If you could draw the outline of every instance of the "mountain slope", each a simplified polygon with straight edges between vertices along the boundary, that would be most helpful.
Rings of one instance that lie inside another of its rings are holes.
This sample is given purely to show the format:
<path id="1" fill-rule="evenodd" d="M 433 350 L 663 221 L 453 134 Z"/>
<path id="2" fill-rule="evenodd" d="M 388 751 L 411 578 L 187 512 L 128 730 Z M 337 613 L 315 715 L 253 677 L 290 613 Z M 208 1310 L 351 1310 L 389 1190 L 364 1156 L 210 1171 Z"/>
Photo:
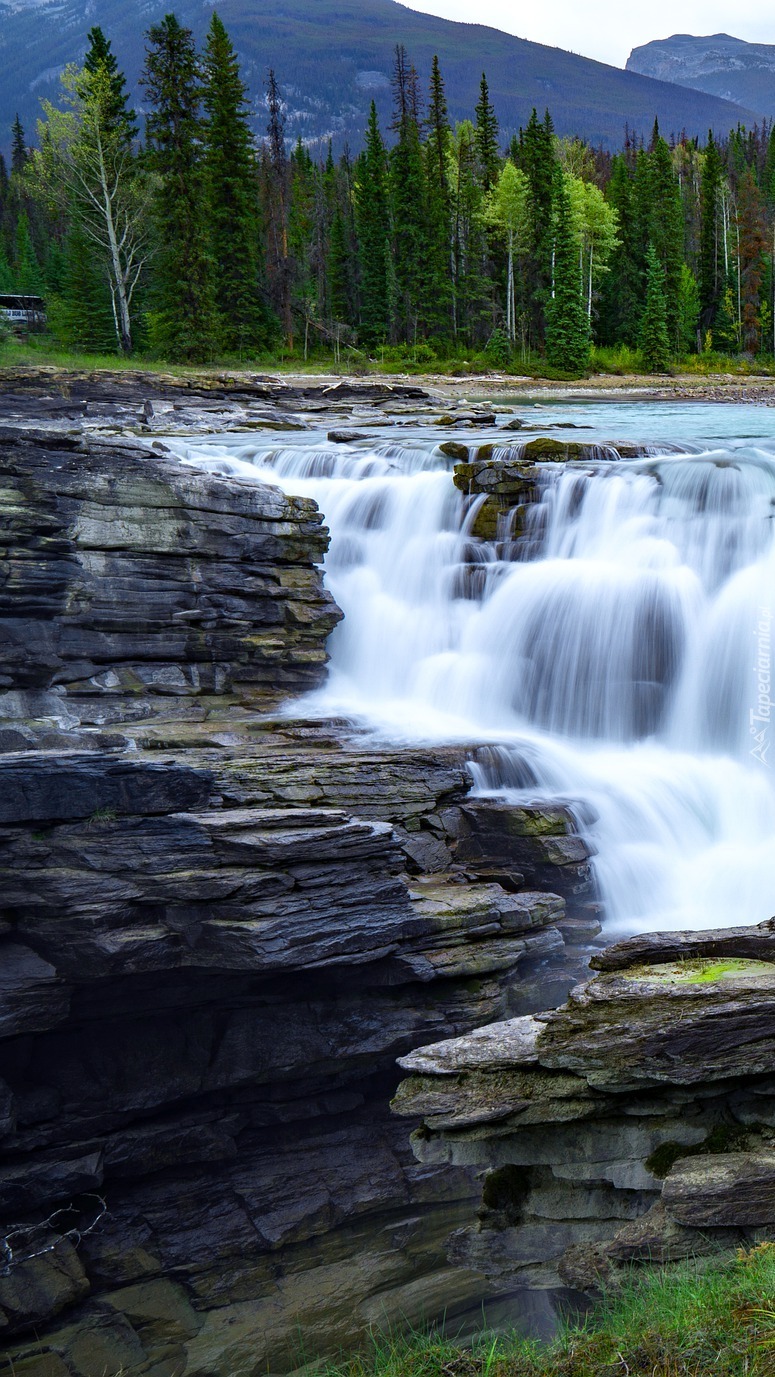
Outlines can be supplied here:
<path id="1" fill-rule="evenodd" d="M 654 41 L 633 50 L 626 64 L 626 71 L 677 84 L 749 106 L 767 118 L 775 118 L 775 45 L 749 43 L 726 34 L 718 34 L 706 37 L 678 34 L 663 40 Z"/>
<path id="2" fill-rule="evenodd" d="M 711 96 L 687 95 L 686 90 L 480 26 L 456 23 L 406 9 L 394 0 L 219 0 L 218 11 L 236 43 L 255 102 L 255 129 L 262 134 L 266 118 L 260 103 L 267 68 L 274 65 L 289 104 L 288 135 L 358 144 L 371 97 L 376 99 L 384 121 L 390 108 L 390 77 L 394 45 L 404 42 L 426 86 L 433 53 L 438 53 L 447 84 L 451 115 L 456 119 L 472 116 L 482 69 L 486 70 L 503 131 L 508 136 L 528 119 L 532 106 L 550 107 L 559 133 L 577 133 L 595 143 L 620 144 L 625 124 L 645 135 L 657 115 L 664 132 L 704 133 L 709 126 L 722 133 L 751 113 Z M 108 35 L 138 97 L 137 79 L 143 62 L 143 31 L 171 7 L 165 0 L 0 0 L 0 62 L 13 76 L 0 89 L 0 129 L 8 129 L 17 108 L 26 126 L 33 127 L 40 95 L 54 96 L 62 64 L 82 57 L 89 25 L 100 24 Z M 212 6 L 199 0 L 177 0 L 176 14 L 201 37 L 209 21 Z"/>

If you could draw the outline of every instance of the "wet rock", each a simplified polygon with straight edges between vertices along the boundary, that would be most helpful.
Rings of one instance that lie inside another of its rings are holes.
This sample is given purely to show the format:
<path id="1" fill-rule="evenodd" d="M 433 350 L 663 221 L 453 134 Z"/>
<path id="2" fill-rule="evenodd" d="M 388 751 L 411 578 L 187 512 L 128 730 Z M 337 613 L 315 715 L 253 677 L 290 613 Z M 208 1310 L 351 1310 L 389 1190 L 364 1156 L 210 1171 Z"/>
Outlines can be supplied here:
<path id="1" fill-rule="evenodd" d="M 365 432 L 361 432 L 354 430 L 333 430 L 329 432 L 327 437 L 330 442 L 342 444 L 368 440 L 369 436 Z"/>

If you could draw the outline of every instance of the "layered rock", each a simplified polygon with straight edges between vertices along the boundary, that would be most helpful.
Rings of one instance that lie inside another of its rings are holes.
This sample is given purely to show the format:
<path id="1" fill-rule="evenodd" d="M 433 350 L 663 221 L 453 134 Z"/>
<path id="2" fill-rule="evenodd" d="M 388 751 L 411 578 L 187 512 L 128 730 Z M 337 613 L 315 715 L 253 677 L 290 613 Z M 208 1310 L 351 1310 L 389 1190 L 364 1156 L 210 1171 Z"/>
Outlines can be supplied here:
<path id="1" fill-rule="evenodd" d="M 319 567 L 328 542 L 316 505 L 263 485 L 223 481 L 183 468 L 131 443 L 9 431 L 0 434 L 2 565 L 0 572 L 0 716 L 43 720 L 66 726 L 81 722 L 101 725 L 148 714 L 159 699 L 246 697 L 257 703 L 271 703 L 319 684 L 326 664 L 325 639 L 341 615 L 323 585 Z"/>
<path id="2" fill-rule="evenodd" d="M 772 1076 L 775 1035 L 775 920 L 756 928 L 635 938 L 592 958 L 603 973 L 575 990 L 564 1008 L 483 1028 L 473 1034 L 418 1050 L 400 1061 L 411 1077 L 402 1083 L 394 1105 L 400 1114 L 423 1117 L 422 1129 L 414 1137 L 415 1154 L 424 1165 L 448 1163 L 475 1169 L 484 1179 L 478 1223 L 453 1234 L 447 1248 L 455 1262 L 479 1269 L 495 1283 L 511 1288 L 517 1281 L 551 1290 L 569 1286 L 591 1293 L 632 1263 L 669 1261 L 775 1235 L 775 1081 Z"/>
<path id="3" fill-rule="evenodd" d="M 471 746 L 420 751 L 378 748 L 346 723 L 299 721 L 258 711 L 321 681 L 327 633 L 340 616 L 320 581 L 326 534 L 315 506 L 268 488 L 188 471 L 146 445 L 23 430 L 2 438 L 4 559 L 0 785 L 0 1133 L 0 1316 L 4 1356 L 23 1377 L 83 1377 L 116 1372 L 217 1377 L 298 1367 L 298 1333 L 304 1332 L 308 1356 L 354 1344 L 371 1322 L 475 1317 L 489 1290 L 475 1271 L 447 1261 L 442 1241 L 469 1218 L 476 1192 L 465 1172 L 416 1163 L 388 1106 L 400 1053 L 544 1001 L 547 971 L 565 989 L 584 958 L 567 926 L 566 904 L 589 900 L 587 858 L 571 812 L 538 807 L 512 811 L 469 797 Z"/>

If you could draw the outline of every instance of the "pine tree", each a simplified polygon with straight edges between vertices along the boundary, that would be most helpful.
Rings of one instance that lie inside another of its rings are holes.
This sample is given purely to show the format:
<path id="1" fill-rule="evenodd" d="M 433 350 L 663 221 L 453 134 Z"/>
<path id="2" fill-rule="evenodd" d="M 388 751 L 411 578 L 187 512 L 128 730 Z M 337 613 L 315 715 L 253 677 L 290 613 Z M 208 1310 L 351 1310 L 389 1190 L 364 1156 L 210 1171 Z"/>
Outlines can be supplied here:
<path id="1" fill-rule="evenodd" d="M 351 321 L 351 286 L 349 268 L 349 255 L 345 220 L 341 207 L 338 202 L 335 206 L 330 230 L 327 260 L 327 273 L 329 296 L 329 308 L 331 319 L 335 322 L 346 324 Z"/>
<path id="2" fill-rule="evenodd" d="M 362 295 L 361 332 L 363 341 L 368 348 L 373 348 L 385 340 L 389 328 L 388 265 L 390 242 L 387 153 L 379 127 L 376 105 L 372 100 L 366 138 L 366 147 L 356 183 L 356 209 L 360 248 L 361 284 Z"/>
<path id="3" fill-rule="evenodd" d="M 490 101 L 487 79 L 483 72 L 480 85 L 480 97 L 475 109 L 476 118 L 475 127 L 475 142 L 480 166 L 483 191 L 486 195 L 491 191 L 497 181 L 500 168 L 499 137 L 499 126 L 495 111 Z"/>
<path id="4" fill-rule="evenodd" d="M 555 179 L 554 133 L 548 110 L 543 121 L 539 121 L 534 107 L 527 127 L 521 136 L 518 164 L 528 178 L 531 228 L 529 252 L 526 259 L 526 293 L 530 305 L 532 342 L 536 347 L 543 342 L 545 327 L 545 311 L 551 289 L 552 263 L 552 226 Z"/>
<path id="5" fill-rule="evenodd" d="M 433 57 L 425 154 L 428 201 L 428 236 L 426 256 L 426 281 L 425 294 L 429 305 L 428 318 L 430 331 L 443 338 L 455 332 L 453 317 L 451 207 L 448 179 L 448 165 L 451 137 L 445 89 L 437 57 Z"/>
<path id="6" fill-rule="evenodd" d="M 115 349 L 116 335 L 108 278 L 95 261 L 93 246 L 76 218 L 65 243 L 63 279 L 59 296 L 49 314 L 51 326 L 64 345 L 79 352 L 109 352 Z"/>
<path id="7" fill-rule="evenodd" d="M 120 131 L 127 144 L 131 145 L 139 134 L 135 112 L 130 106 L 125 77 L 120 70 L 110 42 L 105 36 L 101 28 L 95 25 L 88 33 L 89 47 L 84 59 L 84 69 L 91 74 L 96 73 L 100 66 L 104 67 L 109 77 L 112 96 L 106 111 L 106 126 L 111 131 Z"/>
<path id="8" fill-rule="evenodd" d="M 29 153 L 26 142 L 24 129 L 17 112 L 12 127 L 12 157 L 11 166 L 12 172 L 20 176 L 23 172 L 29 157 Z"/>
<path id="9" fill-rule="evenodd" d="M 27 212 L 22 210 L 17 221 L 15 243 L 14 268 L 16 291 L 24 296 L 42 296 L 45 292 L 45 280 L 31 237 Z"/>
<path id="10" fill-rule="evenodd" d="M 552 367 L 567 373 L 578 375 L 588 366 L 590 345 L 588 319 L 584 301 L 578 250 L 573 228 L 571 205 L 564 177 L 559 174 L 556 195 L 554 250 L 554 279 L 553 294 L 547 308 L 546 329 L 546 358 Z"/>
<path id="11" fill-rule="evenodd" d="M 668 367 L 671 356 L 671 345 L 668 324 L 668 315 L 665 291 L 665 271 L 653 245 L 649 245 L 647 253 L 647 270 L 645 307 L 640 326 L 639 344 L 645 369 L 649 372 L 664 372 Z"/>
<path id="12" fill-rule="evenodd" d="M 720 203 L 724 172 L 722 160 L 712 132 L 709 131 L 703 162 L 700 193 L 700 215 L 699 288 L 702 326 L 707 329 L 712 323 L 723 287 L 724 271 L 720 240 Z"/>
<path id="13" fill-rule="evenodd" d="M 269 347 L 276 329 L 264 298 L 258 209 L 257 168 L 247 114 L 246 88 L 241 80 L 237 58 L 226 30 L 217 14 L 213 14 L 208 32 L 203 62 L 204 81 L 203 103 L 206 114 L 204 133 L 204 173 L 220 340 L 228 352 L 259 352 Z"/>
<path id="14" fill-rule="evenodd" d="M 202 95 L 201 72 L 191 30 L 181 26 L 175 16 L 170 14 L 149 30 L 145 71 L 142 78 L 152 109 L 147 119 L 148 159 L 158 179 L 155 215 L 159 247 L 154 266 L 154 315 L 152 321 L 152 343 L 174 360 L 198 362 L 209 358 L 217 344 L 212 265 L 209 255 L 200 112 Z"/>
<path id="15" fill-rule="evenodd" d="M 395 330 L 398 337 L 412 344 L 423 329 L 427 305 L 425 293 L 425 256 L 428 233 L 426 174 L 418 120 L 417 74 L 407 59 L 405 50 L 399 46 L 396 50 L 393 84 L 395 101 L 394 122 L 398 140 L 390 155 L 390 184 L 393 232 L 393 259 L 397 294 Z"/>
<path id="16" fill-rule="evenodd" d="M 643 209 L 643 218 L 647 227 L 647 240 L 656 253 L 665 274 L 665 291 L 667 311 L 667 328 L 672 350 L 677 349 L 679 341 L 679 301 L 681 266 L 684 260 L 684 232 L 683 215 L 677 179 L 674 172 L 669 146 L 659 134 L 655 123 L 655 135 L 652 152 L 648 156 L 648 165 L 645 187 L 647 202 Z"/>
<path id="17" fill-rule="evenodd" d="M 620 242 L 612 257 L 602 286 L 599 317 L 601 340 L 607 344 L 626 344 L 632 347 L 636 345 L 642 305 L 643 271 L 634 201 L 633 177 L 624 155 L 617 155 L 612 162 L 610 181 L 606 190 L 606 200 L 617 212 L 619 223 L 618 231 Z"/>
<path id="18" fill-rule="evenodd" d="M 281 94 L 274 69 L 270 69 L 267 84 L 267 106 L 269 111 L 267 156 L 263 163 L 268 247 L 268 266 L 273 304 L 281 323 L 287 347 L 292 351 L 294 332 L 292 300 L 293 296 L 293 267 L 289 252 L 290 178 L 285 142 L 285 121 Z"/>

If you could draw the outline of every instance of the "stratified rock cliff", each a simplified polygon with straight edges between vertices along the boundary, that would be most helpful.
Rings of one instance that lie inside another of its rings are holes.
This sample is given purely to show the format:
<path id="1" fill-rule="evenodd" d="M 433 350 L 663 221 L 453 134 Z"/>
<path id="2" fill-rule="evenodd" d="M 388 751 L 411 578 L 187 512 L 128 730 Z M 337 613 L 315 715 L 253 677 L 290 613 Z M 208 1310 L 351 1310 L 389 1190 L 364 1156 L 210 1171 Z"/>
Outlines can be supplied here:
<path id="1" fill-rule="evenodd" d="M 346 724 L 267 716 L 266 708 L 321 681 L 327 635 L 340 616 L 320 581 L 326 534 L 315 506 L 264 488 L 187 471 L 141 443 L 7 429 L 0 438 L 3 551 L 0 591 L 0 1207 L 0 1316 L 4 1355 L 19 1377 L 91 1377 L 115 1373 L 220 1377 L 289 1370 L 307 1356 L 356 1342 L 371 1322 L 478 1314 L 488 1288 L 474 1271 L 447 1261 L 443 1240 L 468 1220 L 477 1191 L 466 1173 L 413 1161 L 403 1126 L 388 1115 L 398 1054 L 543 1002 L 547 960 L 564 992 L 579 962 L 578 930 L 596 927 L 586 850 L 566 809 L 507 810 L 468 798 L 467 750 L 380 750 Z"/>
<path id="2" fill-rule="evenodd" d="M 604 973 L 577 988 L 561 1010 L 485 1027 L 468 1036 L 420 1049 L 400 1062 L 411 1075 L 399 1088 L 396 1110 L 425 1120 L 414 1140 L 418 1160 L 428 1166 L 446 1162 L 476 1168 L 484 1180 L 478 1220 L 451 1236 L 448 1256 L 511 1290 L 516 1281 L 549 1289 L 571 1286 L 588 1293 L 612 1284 L 633 1263 L 662 1263 L 775 1236 L 775 919 L 761 926 L 706 933 L 651 935 L 610 948 L 592 960 Z"/>

